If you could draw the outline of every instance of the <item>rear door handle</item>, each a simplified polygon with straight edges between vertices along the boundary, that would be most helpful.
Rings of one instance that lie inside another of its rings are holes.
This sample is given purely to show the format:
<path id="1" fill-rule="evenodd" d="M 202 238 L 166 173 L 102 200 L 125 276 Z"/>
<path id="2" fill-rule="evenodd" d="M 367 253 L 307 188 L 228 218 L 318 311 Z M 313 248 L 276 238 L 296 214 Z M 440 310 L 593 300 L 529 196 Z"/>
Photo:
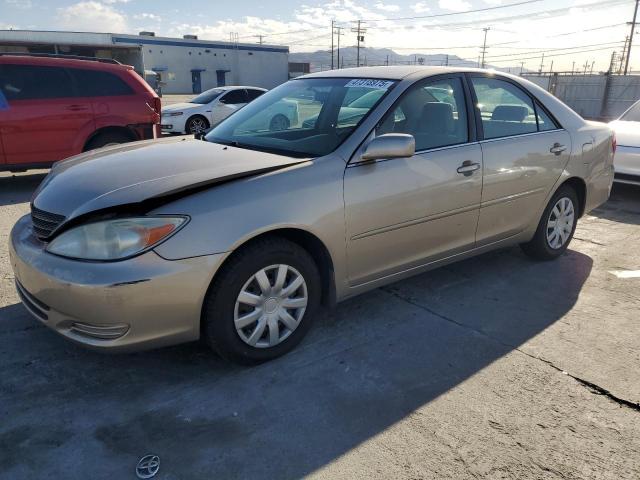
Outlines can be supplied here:
<path id="1" fill-rule="evenodd" d="M 561 143 L 556 143 L 550 148 L 550 152 L 556 155 L 559 155 L 564 152 L 567 148 L 566 146 L 559 144 Z"/>
<path id="2" fill-rule="evenodd" d="M 88 107 L 81 105 L 71 105 L 67 107 L 67 110 L 74 111 L 83 111 L 88 110 Z"/>
<path id="3" fill-rule="evenodd" d="M 466 176 L 473 174 L 473 172 L 479 169 L 480 168 L 480 164 L 479 163 L 475 163 L 469 160 L 465 160 L 461 166 L 457 168 L 457 172 Z"/>

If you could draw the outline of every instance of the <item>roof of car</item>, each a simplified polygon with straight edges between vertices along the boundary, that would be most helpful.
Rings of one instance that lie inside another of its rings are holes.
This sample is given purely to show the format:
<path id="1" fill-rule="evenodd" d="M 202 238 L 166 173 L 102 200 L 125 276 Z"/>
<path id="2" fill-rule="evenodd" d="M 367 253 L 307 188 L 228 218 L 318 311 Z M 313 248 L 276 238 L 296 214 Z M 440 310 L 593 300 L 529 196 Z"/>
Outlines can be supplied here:
<path id="1" fill-rule="evenodd" d="M 107 69 L 133 69 L 132 66 L 122 64 L 114 60 L 88 57 L 37 54 L 26 54 L 0 53 L 0 63 L 11 64 L 34 65 L 39 65 L 63 67 L 62 66 L 84 68 Z"/>
<path id="2" fill-rule="evenodd" d="M 471 68 L 450 67 L 436 66 L 426 66 L 412 65 L 410 66 L 380 66 L 349 68 L 337 70 L 332 70 L 319 72 L 306 75 L 297 78 L 327 78 L 331 77 L 354 78 L 369 78 L 395 80 L 400 80 L 412 74 L 421 73 L 425 77 L 444 73 L 467 72 L 486 72 L 486 70 Z"/>
<path id="3" fill-rule="evenodd" d="M 267 90 L 261 87 L 260 87 L 241 85 L 234 86 L 227 86 L 215 87 L 210 90 L 225 90 L 246 89 L 254 89 L 256 90 L 267 91 Z"/>

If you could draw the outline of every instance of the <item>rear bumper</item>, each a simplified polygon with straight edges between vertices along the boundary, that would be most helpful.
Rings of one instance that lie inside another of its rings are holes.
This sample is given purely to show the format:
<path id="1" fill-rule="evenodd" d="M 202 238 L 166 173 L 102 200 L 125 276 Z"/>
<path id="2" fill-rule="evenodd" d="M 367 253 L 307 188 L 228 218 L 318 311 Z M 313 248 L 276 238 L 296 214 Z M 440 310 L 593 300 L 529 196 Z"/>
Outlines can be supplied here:
<path id="1" fill-rule="evenodd" d="M 640 180 L 640 148 L 625 146 L 618 146 L 616 152 L 614 160 L 615 176 L 615 181 L 623 183 L 632 183 L 637 184 Z"/>
<path id="2" fill-rule="evenodd" d="M 165 260 L 153 251 L 122 262 L 85 262 L 62 258 L 48 253 L 44 250 L 45 245 L 32 234 L 30 217 L 26 216 L 17 222 L 11 233 L 9 245 L 10 261 L 15 274 L 16 287 L 26 309 L 42 323 L 72 341 L 95 349 L 111 351 L 134 351 L 191 341 L 199 338 L 201 309 L 211 278 L 221 262 L 222 254 L 174 261 Z"/>

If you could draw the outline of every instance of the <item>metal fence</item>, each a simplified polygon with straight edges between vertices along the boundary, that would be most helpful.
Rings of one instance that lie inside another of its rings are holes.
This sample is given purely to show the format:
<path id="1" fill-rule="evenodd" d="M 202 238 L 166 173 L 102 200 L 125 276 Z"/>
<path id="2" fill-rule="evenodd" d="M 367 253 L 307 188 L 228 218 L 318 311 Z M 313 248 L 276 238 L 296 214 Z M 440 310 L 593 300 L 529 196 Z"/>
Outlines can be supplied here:
<path id="1" fill-rule="evenodd" d="M 640 98 L 640 75 L 611 75 L 605 74 L 583 75 L 560 74 L 556 73 L 549 75 L 524 75 L 524 77 L 555 95 L 578 113 L 585 118 L 607 121 L 617 118 L 628 108 Z"/>

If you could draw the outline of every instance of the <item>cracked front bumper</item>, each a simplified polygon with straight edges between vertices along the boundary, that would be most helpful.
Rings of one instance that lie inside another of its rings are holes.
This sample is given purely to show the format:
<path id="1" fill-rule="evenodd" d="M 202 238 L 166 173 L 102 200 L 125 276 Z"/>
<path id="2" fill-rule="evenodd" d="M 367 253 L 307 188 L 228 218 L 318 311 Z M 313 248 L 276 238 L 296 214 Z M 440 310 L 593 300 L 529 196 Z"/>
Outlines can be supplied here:
<path id="1" fill-rule="evenodd" d="M 210 282 L 224 255 L 217 255 L 170 261 L 151 251 L 134 258 L 118 262 L 90 262 L 67 259 L 44 252 L 45 245 L 33 235 L 30 217 L 26 216 L 18 221 L 11 232 L 9 246 L 10 260 L 15 276 L 18 292 L 27 310 L 41 322 L 72 341 L 97 349 L 113 351 L 134 351 L 191 341 L 199 338 L 201 309 Z"/>

